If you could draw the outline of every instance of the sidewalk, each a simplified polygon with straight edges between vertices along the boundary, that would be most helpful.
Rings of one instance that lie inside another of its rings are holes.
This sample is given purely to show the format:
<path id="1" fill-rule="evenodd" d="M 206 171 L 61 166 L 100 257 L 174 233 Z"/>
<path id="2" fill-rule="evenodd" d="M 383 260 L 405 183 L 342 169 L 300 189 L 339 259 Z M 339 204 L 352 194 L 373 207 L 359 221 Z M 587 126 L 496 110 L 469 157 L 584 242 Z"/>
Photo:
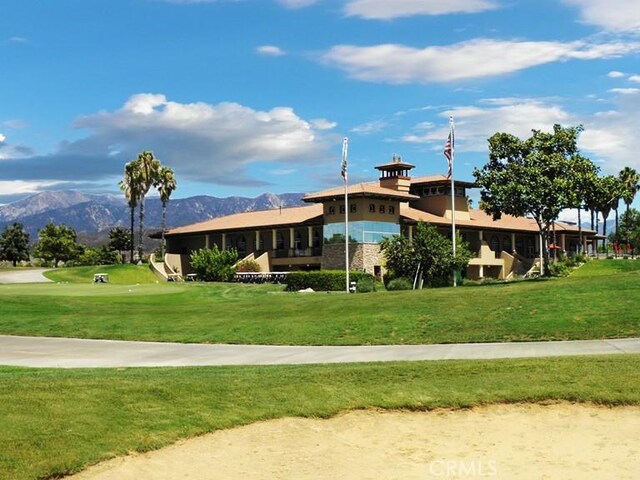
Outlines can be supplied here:
<path id="1" fill-rule="evenodd" d="M 581 355 L 595 355 L 640 353 L 640 338 L 605 340 L 503 343 L 424 345 L 382 346 L 275 346 L 187 344 L 35 337 L 0 336 L 0 365 L 65 368 L 161 367 L 178 366 L 264 365 L 338 363 L 358 362 L 475 359 L 528 358 Z"/>

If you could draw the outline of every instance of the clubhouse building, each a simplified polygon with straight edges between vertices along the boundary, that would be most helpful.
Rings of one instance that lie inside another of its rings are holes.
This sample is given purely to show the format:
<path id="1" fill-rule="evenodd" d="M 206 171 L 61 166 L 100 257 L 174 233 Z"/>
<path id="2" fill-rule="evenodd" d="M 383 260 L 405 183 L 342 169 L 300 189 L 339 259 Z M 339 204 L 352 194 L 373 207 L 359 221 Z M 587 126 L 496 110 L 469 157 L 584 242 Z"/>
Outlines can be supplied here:
<path id="1" fill-rule="evenodd" d="M 345 215 L 344 186 L 305 195 L 302 200 L 310 205 L 234 214 L 166 231 L 167 251 L 164 262 L 154 266 L 167 274 L 185 276 L 192 271 L 189 261 L 190 252 L 216 244 L 220 249 L 235 248 L 241 259 L 255 259 L 263 272 L 279 272 L 296 270 L 345 269 Z M 349 255 L 350 268 L 380 275 L 384 272 L 384 259 L 378 243 L 384 238 L 395 234 L 411 238 L 419 221 L 437 226 L 440 232 L 450 237 L 452 210 L 451 181 L 442 175 L 411 178 L 410 171 L 415 167 L 394 156 L 391 162 L 375 167 L 380 173 L 378 182 L 354 184 L 348 187 Z M 477 279 L 488 277 L 503 279 L 526 274 L 534 265 L 539 255 L 539 229 L 533 219 L 504 215 L 497 221 L 479 209 L 470 209 L 466 191 L 476 186 L 473 182 L 455 181 L 454 188 L 456 228 L 475 254 L 465 273 L 467 278 Z M 554 224 L 555 242 L 551 247 L 569 254 L 579 249 L 579 227 L 558 222 Z M 594 241 L 595 231 L 582 229 L 583 252 Z"/>

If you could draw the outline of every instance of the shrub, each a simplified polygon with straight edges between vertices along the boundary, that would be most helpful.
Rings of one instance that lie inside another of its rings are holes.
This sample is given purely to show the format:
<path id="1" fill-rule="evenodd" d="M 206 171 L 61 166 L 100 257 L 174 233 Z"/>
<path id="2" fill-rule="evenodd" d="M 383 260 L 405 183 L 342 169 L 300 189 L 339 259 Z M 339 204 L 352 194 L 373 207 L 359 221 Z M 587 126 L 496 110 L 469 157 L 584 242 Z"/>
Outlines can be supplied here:
<path id="1" fill-rule="evenodd" d="M 237 261 L 238 257 L 236 249 L 219 250 L 215 243 L 213 248 L 206 248 L 200 249 L 192 253 L 190 257 L 191 265 L 200 280 L 207 281 L 231 281 L 235 273 L 233 266 Z"/>
<path id="2" fill-rule="evenodd" d="M 108 265 L 120 263 L 120 256 L 118 252 L 110 249 L 107 246 L 103 246 L 95 248 L 87 248 L 76 261 L 67 262 L 67 266 L 83 265 L 87 266 L 98 265 Z"/>
<path id="3" fill-rule="evenodd" d="M 568 276 L 571 272 L 572 267 L 569 262 L 563 261 L 558 261 L 550 264 L 550 269 L 551 275 L 560 277 L 564 277 Z"/>
<path id="4" fill-rule="evenodd" d="M 346 284 L 346 275 L 344 271 L 336 271 L 325 270 L 321 271 L 299 272 L 290 272 L 287 276 L 286 280 L 287 284 L 286 291 L 295 291 L 310 288 L 316 291 L 340 291 L 345 290 Z M 355 281 L 357 283 L 364 278 L 369 278 L 373 281 L 373 275 L 363 272 L 350 272 L 350 281 Z"/>
<path id="5" fill-rule="evenodd" d="M 256 261 L 251 259 L 247 259 L 242 261 L 237 264 L 236 269 L 237 272 L 260 272 L 261 270 L 259 263 Z"/>
<path id="6" fill-rule="evenodd" d="M 356 288 L 356 293 L 367 293 L 376 291 L 375 281 L 373 277 L 362 277 L 357 281 Z"/>
<path id="7" fill-rule="evenodd" d="M 413 286 L 412 282 L 408 278 L 401 277 L 395 278 L 389 281 L 386 288 L 390 291 L 407 290 L 412 290 Z"/>

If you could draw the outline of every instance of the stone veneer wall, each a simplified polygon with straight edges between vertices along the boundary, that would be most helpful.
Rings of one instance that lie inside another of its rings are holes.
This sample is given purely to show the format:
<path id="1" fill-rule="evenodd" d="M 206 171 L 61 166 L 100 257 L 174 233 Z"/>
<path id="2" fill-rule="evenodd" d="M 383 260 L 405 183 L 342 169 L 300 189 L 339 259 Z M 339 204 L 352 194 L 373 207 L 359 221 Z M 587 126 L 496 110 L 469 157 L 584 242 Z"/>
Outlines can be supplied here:
<path id="1" fill-rule="evenodd" d="M 349 256 L 350 270 L 363 270 L 374 275 L 374 265 L 382 265 L 383 256 L 381 252 L 379 244 L 363 244 L 349 243 Z M 345 266 L 345 248 L 344 244 L 329 244 L 323 246 L 321 265 L 321 269 L 326 270 L 344 270 Z"/>

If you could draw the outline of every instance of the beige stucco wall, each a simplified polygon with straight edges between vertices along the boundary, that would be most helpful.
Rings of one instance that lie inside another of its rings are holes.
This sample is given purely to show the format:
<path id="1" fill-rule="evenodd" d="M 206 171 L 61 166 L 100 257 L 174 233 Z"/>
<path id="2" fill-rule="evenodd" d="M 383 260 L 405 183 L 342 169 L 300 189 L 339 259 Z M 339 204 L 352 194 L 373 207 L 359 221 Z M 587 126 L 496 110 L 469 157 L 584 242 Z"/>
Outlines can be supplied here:
<path id="1" fill-rule="evenodd" d="M 418 200 L 410 202 L 410 206 L 414 208 L 447 218 L 451 218 L 451 195 L 430 195 L 422 197 Z M 455 196 L 455 202 L 456 218 L 470 220 L 469 211 L 467 196 Z"/>

